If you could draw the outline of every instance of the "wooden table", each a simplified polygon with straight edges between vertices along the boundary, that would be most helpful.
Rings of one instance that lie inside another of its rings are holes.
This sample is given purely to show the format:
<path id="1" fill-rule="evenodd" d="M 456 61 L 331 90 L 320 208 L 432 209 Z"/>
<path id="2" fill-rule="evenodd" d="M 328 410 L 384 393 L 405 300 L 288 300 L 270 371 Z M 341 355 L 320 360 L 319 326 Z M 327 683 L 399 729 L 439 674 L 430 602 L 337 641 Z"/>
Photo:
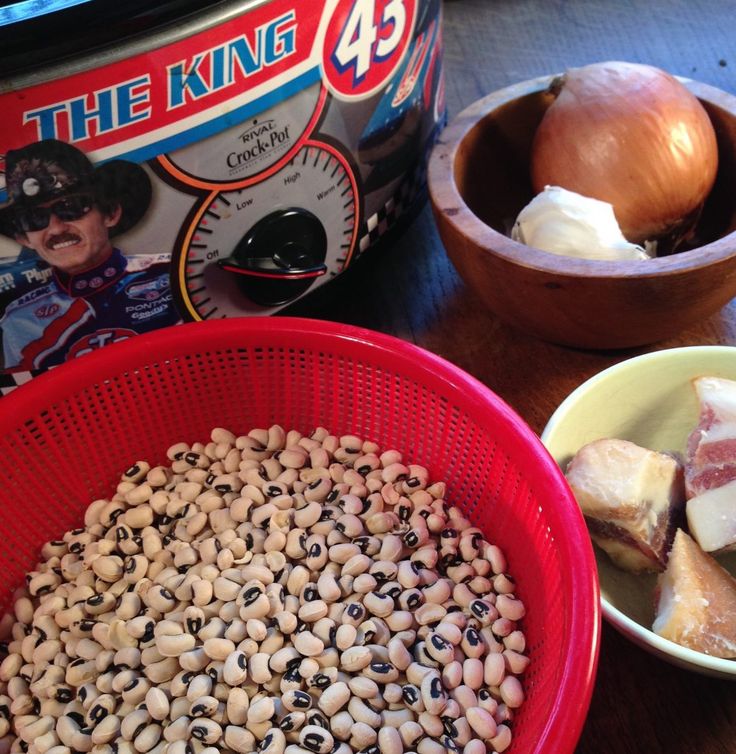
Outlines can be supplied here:
<path id="1" fill-rule="evenodd" d="M 362 257 L 332 285 L 324 287 L 293 313 L 350 323 L 389 333 L 421 345 L 465 369 L 501 395 L 539 434 L 559 402 L 580 383 L 608 366 L 645 351 L 693 344 L 736 344 L 736 303 L 732 302 L 717 315 L 670 340 L 644 348 L 613 352 L 575 351 L 538 341 L 502 323 L 465 287 L 446 256 L 426 205 L 403 235 Z M 450 118 L 478 98 L 508 84 L 598 60 L 615 59 L 649 63 L 736 93 L 736 3 L 724 0 L 445 0 L 445 63 Z M 581 754 L 723 754 L 736 752 L 736 684 L 703 677 L 671 666 L 641 651 L 604 623 L 599 670 L 591 708 L 577 751 Z"/>

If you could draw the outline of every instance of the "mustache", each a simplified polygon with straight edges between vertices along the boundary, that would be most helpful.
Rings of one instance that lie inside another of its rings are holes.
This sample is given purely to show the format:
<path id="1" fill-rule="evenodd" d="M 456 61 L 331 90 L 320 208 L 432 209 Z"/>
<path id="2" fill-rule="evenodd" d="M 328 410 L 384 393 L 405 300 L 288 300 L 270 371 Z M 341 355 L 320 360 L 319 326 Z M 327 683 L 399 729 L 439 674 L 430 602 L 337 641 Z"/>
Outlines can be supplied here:
<path id="1" fill-rule="evenodd" d="M 48 247 L 53 247 L 60 244 L 70 242 L 77 242 L 81 240 L 80 236 L 78 234 L 70 232 L 63 232 L 49 237 L 44 244 Z"/>

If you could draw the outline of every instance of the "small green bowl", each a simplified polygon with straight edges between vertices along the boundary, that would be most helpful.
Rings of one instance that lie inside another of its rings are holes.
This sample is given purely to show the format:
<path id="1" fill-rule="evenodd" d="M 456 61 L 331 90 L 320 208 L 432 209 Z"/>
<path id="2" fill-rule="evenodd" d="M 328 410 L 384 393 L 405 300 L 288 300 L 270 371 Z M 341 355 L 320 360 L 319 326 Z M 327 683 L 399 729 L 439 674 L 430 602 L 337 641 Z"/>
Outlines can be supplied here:
<path id="1" fill-rule="evenodd" d="M 716 346 L 694 346 L 657 351 L 626 360 L 603 371 L 581 385 L 567 397 L 550 418 L 541 436 L 542 441 L 563 470 L 577 451 L 586 443 L 601 438 L 625 439 L 654 450 L 684 452 L 688 435 L 698 422 L 699 414 L 698 402 L 691 381 L 698 376 L 712 375 L 736 380 L 736 347 Z M 736 661 L 717 658 L 680 646 L 653 633 L 655 575 L 633 575 L 616 568 L 603 551 L 595 547 L 600 583 L 603 616 L 620 632 L 640 647 L 677 666 L 711 676 L 736 680 Z M 732 574 L 736 575 L 736 552 L 717 558 Z"/>

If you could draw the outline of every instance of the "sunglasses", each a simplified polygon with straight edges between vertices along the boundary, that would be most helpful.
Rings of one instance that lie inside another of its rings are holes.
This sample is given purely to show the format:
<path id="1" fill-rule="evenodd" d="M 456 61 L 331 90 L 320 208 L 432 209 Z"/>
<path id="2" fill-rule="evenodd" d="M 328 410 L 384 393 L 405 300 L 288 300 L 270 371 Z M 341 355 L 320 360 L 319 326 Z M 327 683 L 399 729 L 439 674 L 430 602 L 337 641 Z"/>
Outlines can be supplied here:
<path id="1" fill-rule="evenodd" d="M 18 230 L 23 233 L 39 231 L 48 227 L 52 214 L 62 221 L 74 221 L 78 220 L 90 212 L 94 205 L 93 196 L 79 194 L 65 197 L 47 206 L 36 206 L 28 208 L 16 207 L 14 215 L 15 222 Z"/>

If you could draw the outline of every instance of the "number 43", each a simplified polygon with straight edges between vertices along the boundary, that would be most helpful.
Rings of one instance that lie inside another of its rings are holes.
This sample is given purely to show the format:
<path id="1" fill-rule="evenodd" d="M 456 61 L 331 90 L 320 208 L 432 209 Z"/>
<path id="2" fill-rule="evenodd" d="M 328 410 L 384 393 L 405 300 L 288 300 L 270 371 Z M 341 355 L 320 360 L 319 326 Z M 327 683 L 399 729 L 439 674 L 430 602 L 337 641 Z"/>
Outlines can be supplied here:
<path id="1" fill-rule="evenodd" d="M 353 74 L 355 83 L 359 83 L 368 72 L 373 61 L 379 62 L 389 57 L 397 49 L 405 30 L 407 15 L 403 0 L 388 0 L 384 6 L 379 25 L 375 23 L 375 0 L 356 0 L 334 51 L 334 57 L 342 72 L 352 66 L 355 70 Z"/>

